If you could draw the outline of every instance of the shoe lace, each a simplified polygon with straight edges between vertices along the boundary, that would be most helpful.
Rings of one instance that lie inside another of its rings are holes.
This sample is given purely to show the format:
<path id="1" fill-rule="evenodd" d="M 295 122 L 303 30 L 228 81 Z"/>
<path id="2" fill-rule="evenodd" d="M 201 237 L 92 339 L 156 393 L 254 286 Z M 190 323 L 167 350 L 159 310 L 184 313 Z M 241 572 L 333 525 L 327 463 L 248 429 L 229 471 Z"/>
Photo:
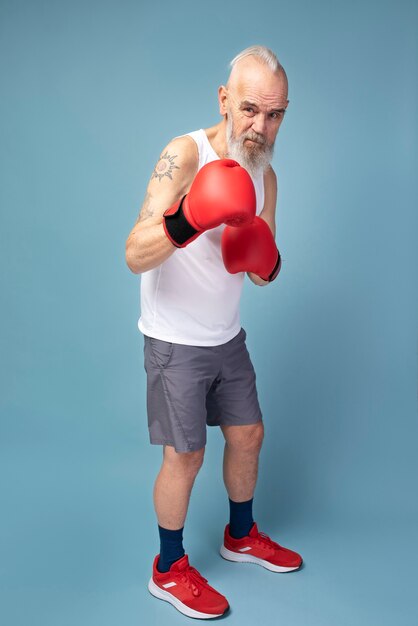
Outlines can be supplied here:
<path id="1" fill-rule="evenodd" d="M 278 543 L 274 541 L 266 534 L 262 532 L 259 532 L 256 541 L 259 544 L 264 545 L 270 548 L 275 549 L 280 549 L 281 547 Z"/>
<path id="2" fill-rule="evenodd" d="M 190 566 L 182 573 L 181 580 L 192 592 L 194 596 L 200 596 L 202 587 L 208 582 L 194 567 Z"/>

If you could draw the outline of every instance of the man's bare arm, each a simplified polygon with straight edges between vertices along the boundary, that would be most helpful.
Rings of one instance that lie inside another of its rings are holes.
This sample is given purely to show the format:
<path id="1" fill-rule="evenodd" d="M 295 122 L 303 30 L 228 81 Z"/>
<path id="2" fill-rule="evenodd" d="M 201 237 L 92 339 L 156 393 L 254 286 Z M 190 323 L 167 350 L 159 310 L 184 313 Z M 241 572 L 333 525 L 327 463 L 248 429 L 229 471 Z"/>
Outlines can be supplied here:
<path id="1" fill-rule="evenodd" d="M 274 238 L 276 232 L 275 217 L 277 198 L 277 178 L 274 170 L 270 167 L 264 175 L 264 181 L 265 197 L 263 210 L 260 212 L 259 217 L 265 220 L 269 226 Z M 264 280 L 257 275 L 251 272 L 247 272 L 248 277 L 258 286 L 265 286 L 269 284 L 269 282 Z"/>
<path id="2" fill-rule="evenodd" d="M 159 265 L 164 261 L 177 249 L 166 236 L 163 225 L 163 213 L 188 192 L 198 169 L 198 153 L 196 143 L 189 137 L 179 137 L 171 141 L 162 152 L 149 181 L 142 207 L 135 224 L 126 241 L 126 263 L 133 273 L 141 273 L 149 270 Z"/>

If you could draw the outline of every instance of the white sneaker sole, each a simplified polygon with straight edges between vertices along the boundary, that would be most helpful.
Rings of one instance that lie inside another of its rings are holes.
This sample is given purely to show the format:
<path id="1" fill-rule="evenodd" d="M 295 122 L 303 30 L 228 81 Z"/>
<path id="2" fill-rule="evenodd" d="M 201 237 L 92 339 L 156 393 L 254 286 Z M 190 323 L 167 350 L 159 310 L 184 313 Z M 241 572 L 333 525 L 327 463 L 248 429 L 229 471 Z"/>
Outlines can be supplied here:
<path id="1" fill-rule="evenodd" d="M 225 559 L 230 561 L 239 562 L 244 562 L 257 564 L 271 571 L 276 572 L 288 572 L 293 571 L 299 569 L 300 566 L 292 567 L 288 567 L 278 566 L 270 563 L 260 558 L 250 555 L 246 553 L 238 553 L 231 551 L 222 544 L 220 551 L 221 556 Z"/>
<path id="2" fill-rule="evenodd" d="M 208 614 L 194 610 L 189 607 L 183 603 L 177 598 L 170 593 L 163 590 L 159 587 L 155 583 L 151 577 L 148 584 L 148 589 L 150 593 L 154 596 L 171 604 L 180 612 L 189 617 L 201 619 L 210 619 L 220 617 L 224 613 L 216 614 Z"/>

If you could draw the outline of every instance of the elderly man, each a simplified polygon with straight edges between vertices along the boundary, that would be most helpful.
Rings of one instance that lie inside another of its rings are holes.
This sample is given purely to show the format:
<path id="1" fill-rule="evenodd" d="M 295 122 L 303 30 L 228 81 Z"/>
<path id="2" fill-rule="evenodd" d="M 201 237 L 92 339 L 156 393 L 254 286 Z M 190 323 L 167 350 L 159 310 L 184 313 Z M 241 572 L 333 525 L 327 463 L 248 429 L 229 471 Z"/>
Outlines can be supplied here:
<path id="1" fill-rule="evenodd" d="M 203 459 L 206 441 L 206 426 L 220 426 L 225 439 L 223 474 L 230 505 L 230 520 L 225 529 L 221 556 L 230 561 L 256 563 L 273 572 L 286 572 L 300 568 L 302 561 L 300 555 L 279 545 L 259 530 L 253 519 L 252 506 L 258 471 L 258 460 L 264 434 L 262 415 L 257 396 L 255 372 L 245 343 L 246 333 L 239 323 L 239 303 L 245 272 L 256 285 L 267 286 L 280 272 L 281 260 L 275 241 L 276 176 L 270 164 L 276 137 L 288 105 L 288 84 L 285 71 L 272 51 L 262 46 L 254 46 L 243 51 L 233 59 L 227 85 L 218 89 L 221 122 L 210 128 L 197 130 L 173 139 L 163 150 L 150 179 L 141 212 L 126 242 L 126 262 L 133 273 L 141 274 L 141 316 L 137 324 L 144 335 L 144 364 L 147 375 L 147 401 L 148 423 L 151 444 L 163 445 L 163 462 L 154 487 L 154 502 L 160 537 L 160 552 L 155 558 L 148 588 L 153 595 L 169 602 L 187 616 L 203 619 L 220 616 L 229 609 L 228 601 L 190 564 L 183 548 L 183 530 L 192 488 Z"/>

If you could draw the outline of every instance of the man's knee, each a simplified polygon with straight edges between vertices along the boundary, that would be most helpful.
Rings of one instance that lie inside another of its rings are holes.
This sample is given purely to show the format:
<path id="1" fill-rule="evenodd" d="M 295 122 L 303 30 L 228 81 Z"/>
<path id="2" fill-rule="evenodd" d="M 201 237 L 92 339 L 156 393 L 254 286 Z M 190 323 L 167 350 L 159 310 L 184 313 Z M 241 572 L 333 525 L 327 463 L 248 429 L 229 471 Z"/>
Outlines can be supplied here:
<path id="1" fill-rule="evenodd" d="M 205 449 L 204 447 L 196 451 L 188 452 L 176 452 L 173 446 L 164 446 L 164 456 L 163 463 L 172 473 L 179 473 L 193 477 L 197 475 L 203 463 Z"/>
<path id="2" fill-rule="evenodd" d="M 243 451 L 252 451 L 261 449 L 264 436 L 264 425 L 262 421 L 253 424 L 240 426 L 228 426 L 223 428 L 225 438 L 227 445 L 238 448 Z"/>

